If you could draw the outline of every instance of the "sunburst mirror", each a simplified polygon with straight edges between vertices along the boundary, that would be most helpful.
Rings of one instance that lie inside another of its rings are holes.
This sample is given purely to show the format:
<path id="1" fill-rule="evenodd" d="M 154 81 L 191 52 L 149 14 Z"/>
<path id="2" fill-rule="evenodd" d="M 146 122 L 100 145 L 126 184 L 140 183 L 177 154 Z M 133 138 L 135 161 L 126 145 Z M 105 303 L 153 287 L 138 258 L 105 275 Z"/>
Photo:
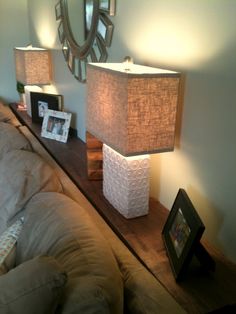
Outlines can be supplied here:
<path id="1" fill-rule="evenodd" d="M 108 56 L 107 49 L 111 44 L 114 26 L 108 17 L 115 15 L 115 0 L 60 0 L 55 7 L 56 19 L 59 23 L 58 28 L 58 33 L 62 48 L 63 54 L 69 68 L 75 78 L 81 82 L 86 82 L 86 66 L 87 62 L 105 62 Z"/>

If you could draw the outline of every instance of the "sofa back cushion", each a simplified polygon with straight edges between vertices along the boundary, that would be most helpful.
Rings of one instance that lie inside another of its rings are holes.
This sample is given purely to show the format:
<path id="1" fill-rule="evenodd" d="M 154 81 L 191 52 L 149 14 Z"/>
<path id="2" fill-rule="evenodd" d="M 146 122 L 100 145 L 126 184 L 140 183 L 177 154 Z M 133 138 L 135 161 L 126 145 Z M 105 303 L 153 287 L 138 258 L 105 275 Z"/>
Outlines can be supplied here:
<path id="1" fill-rule="evenodd" d="M 23 229 L 17 245 L 16 263 L 19 264 L 38 255 L 45 254 L 53 256 L 56 258 L 68 275 L 68 280 L 59 313 L 67 314 L 70 313 L 108 313 L 119 314 L 123 313 L 123 284 L 120 272 L 118 266 L 111 250 L 106 241 L 91 220 L 86 211 L 75 202 L 63 194 L 57 193 L 39 193 L 33 197 L 26 207 L 25 212 L 25 220 Z"/>
<path id="2" fill-rule="evenodd" d="M 0 122 L 5 122 L 10 123 L 16 126 L 20 126 L 21 125 L 20 123 L 11 110 L 8 106 L 0 102 Z"/>
<path id="3" fill-rule="evenodd" d="M 17 314 L 21 313 L 28 314 L 43 314 L 54 313 L 63 291 L 67 279 L 67 275 L 55 259 L 51 257 L 44 256 L 40 256 L 20 265 L 4 275 L 0 276 L 0 314 Z"/>
<path id="4" fill-rule="evenodd" d="M 21 150 L 15 150 L 5 154 L 3 158 L 0 161 L 0 234 L 5 230 L 8 221 L 15 217 L 24 207 L 31 197 L 35 194 L 41 191 L 62 191 L 61 183 L 55 174 L 53 170 L 40 156 L 35 153 Z"/>
<path id="5" fill-rule="evenodd" d="M 10 151 L 13 150 L 19 149 L 23 149 L 31 151 L 31 146 L 27 139 L 21 134 L 17 128 L 10 124 L 2 122 L 0 122 L 0 161 L 4 155 L 5 154 Z"/>

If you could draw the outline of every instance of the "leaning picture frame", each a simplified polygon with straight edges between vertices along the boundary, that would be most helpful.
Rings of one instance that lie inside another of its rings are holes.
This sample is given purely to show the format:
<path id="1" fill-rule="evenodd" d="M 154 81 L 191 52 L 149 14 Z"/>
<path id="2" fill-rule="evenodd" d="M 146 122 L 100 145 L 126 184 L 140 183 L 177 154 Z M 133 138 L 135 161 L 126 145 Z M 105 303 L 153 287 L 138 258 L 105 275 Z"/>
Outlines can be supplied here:
<path id="1" fill-rule="evenodd" d="M 71 113 L 64 112 L 51 110 L 47 110 L 45 113 L 42 126 L 41 135 L 43 137 L 47 138 L 66 143 L 67 141 L 70 127 L 71 117 Z"/>
<path id="2" fill-rule="evenodd" d="M 51 110 L 61 111 L 63 106 L 62 102 L 63 100 L 62 95 L 52 94 L 42 92 L 32 91 L 31 90 L 30 94 L 31 112 L 32 122 L 37 123 L 42 123 L 46 110 L 50 109 Z"/>
<path id="3" fill-rule="evenodd" d="M 200 246 L 199 242 L 202 235 L 205 229 L 205 227 L 193 205 L 187 194 L 184 189 L 179 189 L 178 193 L 176 197 L 171 210 L 169 214 L 166 222 L 162 231 L 162 236 L 167 253 L 174 276 L 176 281 L 181 280 L 194 254 L 199 251 L 199 247 L 203 250 Z"/>

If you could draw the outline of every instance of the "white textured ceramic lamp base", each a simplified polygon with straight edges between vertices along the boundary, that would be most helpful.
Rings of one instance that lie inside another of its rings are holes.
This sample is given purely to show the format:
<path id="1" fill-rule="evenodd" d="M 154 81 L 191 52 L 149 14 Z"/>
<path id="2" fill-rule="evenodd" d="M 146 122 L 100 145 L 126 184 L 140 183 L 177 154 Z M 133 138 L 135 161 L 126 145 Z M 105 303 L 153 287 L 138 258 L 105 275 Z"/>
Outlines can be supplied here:
<path id="1" fill-rule="evenodd" d="M 26 108 L 26 102 L 25 93 L 21 93 L 19 94 L 20 96 L 20 104 Z"/>
<path id="2" fill-rule="evenodd" d="M 103 147 L 103 193 L 107 200 L 126 218 L 132 218 L 142 216 L 148 214 L 149 204 L 149 180 L 150 156 L 146 155 L 131 157 L 124 157 L 112 149 L 108 146 L 104 144 Z"/>
<path id="3" fill-rule="evenodd" d="M 42 88 L 36 85 L 29 86 L 27 85 L 24 87 L 25 91 L 25 101 L 26 105 L 27 113 L 30 117 L 32 116 L 31 109 L 31 101 L 30 92 L 42 92 Z"/>

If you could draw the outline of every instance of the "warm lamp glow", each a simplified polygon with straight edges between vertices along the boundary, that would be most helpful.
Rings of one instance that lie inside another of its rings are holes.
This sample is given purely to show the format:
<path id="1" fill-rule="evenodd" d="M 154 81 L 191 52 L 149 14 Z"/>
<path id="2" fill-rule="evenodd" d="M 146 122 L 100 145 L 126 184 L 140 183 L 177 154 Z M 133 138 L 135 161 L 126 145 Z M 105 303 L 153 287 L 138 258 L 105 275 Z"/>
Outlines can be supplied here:
<path id="1" fill-rule="evenodd" d="M 235 34 L 231 32 L 232 26 L 227 10 L 227 5 L 224 10 L 218 11 L 220 6 L 216 9 L 212 15 L 212 7 L 209 1 L 203 1 L 202 5 L 198 5 L 193 1 L 186 1 L 187 6 L 183 0 L 180 5 L 179 1 L 162 1 L 161 8 L 159 7 L 157 20 L 157 12 L 150 7 L 149 10 L 145 4 L 139 6 L 135 12 L 135 16 L 122 25 L 122 29 L 125 35 L 123 39 L 127 50 L 131 55 L 134 54 L 139 59 L 155 63 L 167 64 L 171 67 L 176 67 L 184 69 L 197 69 L 204 66 L 213 60 L 220 58 L 223 52 L 229 50 L 232 44 Z M 137 23 L 137 17 L 139 13 L 142 19 L 142 23 Z M 219 23 L 219 15 L 225 23 Z M 197 15 L 195 9 L 199 10 Z M 202 49 L 202 47 L 207 47 L 207 49 Z M 145 15 L 142 13 L 145 9 Z"/>
<path id="2" fill-rule="evenodd" d="M 57 38 L 57 33 L 55 33 L 55 31 L 51 29 L 51 25 L 48 25 L 53 23 L 49 22 L 46 22 L 48 23 L 45 23 L 36 30 L 40 43 L 41 46 L 46 47 L 52 49 L 56 46 L 55 45 Z"/>

